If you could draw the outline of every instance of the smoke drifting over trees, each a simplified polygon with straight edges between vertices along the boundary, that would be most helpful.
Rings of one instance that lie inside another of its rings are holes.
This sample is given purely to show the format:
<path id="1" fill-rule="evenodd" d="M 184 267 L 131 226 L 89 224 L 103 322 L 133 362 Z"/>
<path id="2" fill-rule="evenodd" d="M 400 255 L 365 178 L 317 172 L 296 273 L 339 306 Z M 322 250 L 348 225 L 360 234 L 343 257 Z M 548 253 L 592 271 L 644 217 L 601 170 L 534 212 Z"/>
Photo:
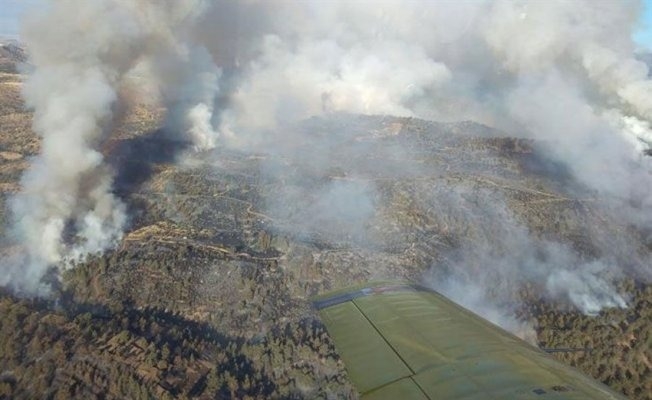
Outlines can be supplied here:
<path id="1" fill-rule="evenodd" d="M 63 0 L 26 20 L 24 30 L 33 66 L 23 94 L 34 113 L 34 129 L 43 139 L 42 152 L 23 178 L 24 191 L 13 200 L 15 236 L 25 248 L 24 259 L 5 264 L 6 283 L 29 294 L 45 290 L 40 282 L 48 267 L 106 249 L 118 242 L 129 221 L 123 203 L 112 193 L 113 173 L 103 160 L 102 147 L 110 134 L 125 87 L 140 89 L 167 107 L 166 130 L 190 141 L 199 152 L 221 145 L 247 151 L 264 151 L 294 159 L 313 160 L 312 169 L 326 171 L 335 166 L 323 156 L 342 143 L 342 131 L 295 152 L 296 138 L 287 126 L 312 116 L 339 112 L 390 115 L 444 121 L 472 120 L 501 129 L 510 135 L 537 139 L 544 144 L 548 157 L 568 169 L 575 180 L 606 199 L 624 221 L 649 229 L 652 188 L 649 165 L 642 155 L 652 137 L 652 86 L 646 65 L 635 58 L 631 34 L 642 4 L 635 1 L 552 1 L 420 2 L 388 1 L 276 2 L 95 0 L 81 2 Z M 443 187 L 432 194 L 432 202 L 442 210 L 472 220 L 474 213 L 492 213 L 503 222 L 502 251 L 484 240 L 493 233 L 478 234 L 475 248 L 460 247 L 459 265 L 483 258 L 492 282 L 543 282 L 552 297 L 565 296 L 586 312 L 595 312 L 605 306 L 623 306 L 627 303 L 602 279 L 606 271 L 618 276 L 618 266 L 601 260 L 584 260 L 563 245 L 534 238 L 501 207 L 469 209 L 463 201 L 442 202 Z M 296 234 L 303 234 L 314 225 L 326 226 L 326 235 L 349 224 L 353 240 L 370 240 L 359 227 L 374 216 L 375 183 L 332 183 L 319 187 L 311 195 L 318 197 L 297 214 L 283 211 L 284 203 L 299 204 L 311 194 L 290 187 L 269 205 L 271 211 L 293 223 Z M 401 148 L 382 149 L 383 156 L 374 167 L 402 174 Z M 450 286 L 462 291 L 464 277 L 453 273 Z M 650 279 L 650 271 L 638 270 L 641 279 Z"/>
<path id="2" fill-rule="evenodd" d="M 169 107 L 177 131 L 187 134 L 197 148 L 204 149 L 215 145 L 209 122 L 213 97 L 217 88 L 217 70 L 203 51 L 184 39 L 184 29 L 200 11 L 199 2 L 180 2 L 100 1 L 86 2 L 64 1 L 54 2 L 26 22 L 24 36 L 30 47 L 31 62 L 34 66 L 23 92 L 27 105 L 35 110 L 33 128 L 42 138 L 42 153 L 23 177 L 24 192 L 15 198 L 12 207 L 16 221 L 16 233 L 26 249 L 26 259 L 9 266 L 8 277 L 18 289 L 30 292 L 39 291 L 39 281 L 47 267 L 103 250 L 120 239 L 127 220 L 124 204 L 112 194 L 112 171 L 104 164 L 101 147 L 111 132 L 114 111 L 121 100 L 119 92 L 130 71 L 140 66 L 147 70 L 162 99 Z M 71 234 L 75 237 L 68 241 L 63 239 Z"/>

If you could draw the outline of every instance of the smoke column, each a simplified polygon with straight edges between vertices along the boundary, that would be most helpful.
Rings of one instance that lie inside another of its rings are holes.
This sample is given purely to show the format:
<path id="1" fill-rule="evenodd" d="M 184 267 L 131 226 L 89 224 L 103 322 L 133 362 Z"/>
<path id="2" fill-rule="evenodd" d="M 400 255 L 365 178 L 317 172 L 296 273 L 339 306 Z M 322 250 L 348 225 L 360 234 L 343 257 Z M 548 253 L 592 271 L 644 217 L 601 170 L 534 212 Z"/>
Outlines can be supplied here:
<path id="1" fill-rule="evenodd" d="M 65 0 L 52 3 L 38 15 L 34 15 L 25 25 L 24 32 L 34 69 L 24 86 L 24 97 L 28 106 L 34 110 L 33 130 L 42 138 L 42 150 L 22 179 L 24 191 L 12 201 L 16 234 L 26 250 L 25 259 L 5 267 L 9 271 L 4 279 L 21 292 L 34 293 L 48 289 L 39 281 L 49 266 L 61 266 L 65 261 L 104 250 L 118 241 L 127 222 L 124 205 L 112 193 L 112 171 L 104 162 L 100 148 L 110 133 L 114 109 L 121 100 L 117 92 L 132 69 L 139 64 L 152 65 L 150 77 L 170 108 L 170 123 L 174 122 L 177 131 L 185 132 L 199 150 L 214 146 L 214 133 L 209 127 L 219 71 L 201 49 L 184 40 L 184 30 L 202 8 L 201 2 L 99 0 L 78 2 Z"/>

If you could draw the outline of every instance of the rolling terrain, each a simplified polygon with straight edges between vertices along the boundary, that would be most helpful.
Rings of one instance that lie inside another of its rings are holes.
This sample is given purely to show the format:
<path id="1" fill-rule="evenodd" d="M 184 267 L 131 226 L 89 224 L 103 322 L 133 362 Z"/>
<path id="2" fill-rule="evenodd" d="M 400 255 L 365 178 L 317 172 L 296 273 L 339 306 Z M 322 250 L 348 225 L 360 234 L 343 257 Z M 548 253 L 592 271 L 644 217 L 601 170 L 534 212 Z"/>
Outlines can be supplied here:
<path id="1" fill-rule="evenodd" d="M 163 109 L 137 103 L 121 120 L 102 150 L 117 174 L 114 191 L 127 205 L 131 221 L 117 248 L 73 262 L 55 282 L 54 294 L 44 299 L 19 298 L 4 288 L 0 295 L 0 398 L 203 398 L 356 398 L 332 342 L 309 301 L 313 295 L 378 278 L 424 282 L 436 288 L 450 277 L 479 276 L 488 287 L 487 294 L 532 330 L 531 341 L 547 349 L 584 349 L 552 355 L 635 399 L 652 399 L 652 285 L 636 278 L 650 252 L 645 233 L 622 221 L 613 205 L 575 182 L 563 167 L 544 158 L 540 143 L 514 138 L 473 122 L 440 123 L 408 118 L 335 114 L 313 118 L 285 128 L 293 146 L 275 146 L 273 140 L 252 150 L 226 146 L 210 153 L 193 154 L 189 145 L 160 130 Z M 510 270 L 495 275 L 491 265 L 518 264 L 522 259 L 513 255 L 532 243 L 560 243 L 577 260 L 588 261 L 606 258 L 622 266 L 622 274 L 604 275 L 627 300 L 627 308 L 609 307 L 588 316 L 573 306 L 570 296 L 547 296 L 544 279 L 505 280 Z M 25 110 L 20 95 L 21 77 L 7 60 L 16 55 L 2 50 L 0 62 L 0 183 L 3 227 L 11 237 L 8 201 L 20 188 L 20 176 L 39 149 L 40 141 L 30 130 L 31 114 Z M 5 243 L 1 257 L 8 259 L 21 248 Z M 524 243 L 501 240 L 524 232 L 530 239 Z M 458 291 L 456 300 L 465 299 L 465 291 Z"/>

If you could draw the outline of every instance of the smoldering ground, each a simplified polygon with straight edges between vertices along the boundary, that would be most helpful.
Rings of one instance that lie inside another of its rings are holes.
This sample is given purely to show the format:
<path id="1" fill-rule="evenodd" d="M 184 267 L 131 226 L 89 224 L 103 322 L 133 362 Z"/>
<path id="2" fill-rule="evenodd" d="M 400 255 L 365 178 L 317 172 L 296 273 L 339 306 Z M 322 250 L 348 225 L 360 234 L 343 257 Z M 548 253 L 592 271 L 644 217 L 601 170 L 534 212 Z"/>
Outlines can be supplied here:
<path id="1" fill-rule="evenodd" d="M 289 128 L 299 121 L 322 115 L 335 122 L 341 114 L 389 115 L 451 122 L 473 120 L 498 129 L 485 134 L 527 137 L 545 144 L 546 159 L 563 166 L 586 197 L 598 198 L 624 226 L 650 227 L 650 164 L 643 154 L 651 134 L 652 102 L 648 67 L 636 58 L 631 37 L 642 3 L 635 1 L 593 1 L 377 2 L 356 1 L 310 2 L 145 1 L 99 0 L 87 2 L 54 1 L 46 12 L 29 18 L 24 29 L 34 67 L 23 92 L 28 106 L 34 109 L 34 129 L 43 139 L 42 153 L 23 178 L 24 191 L 13 204 L 15 236 L 25 249 L 26 262 L 4 266 L 10 285 L 35 293 L 47 265 L 65 265 L 65 260 L 104 250 L 118 242 L 128 223 L 124 207 L 112 192 L 113 175 L 98 150 L 111 134 L 114 108 L 122 102 L 118 89 L 127 85 L 147 89 L 168 109 L 166 124 L 169 130 L 186 136 L 200 152 L 214 146 L 270 154 L 264 173 L 285 179 L 276 197 L 265 200 L 269 212 L 284 222 L 277 228 L 304 238 L 312 235 L 380 248 L 391 247 L 392 237 L 382 234 L 383 227 L 394 226 L 399 237 L 412 238 L 414 247 L 425 237 L 402 232 L 403 222 L 388 217 L 389 191 L 385 178 L 431 177 L 462 161 L 471 166 L 480 152 L 448 153 L 444 134 L 433 161 L 411 157 L 421 150 L 397 141 L 364 139 L 346 116 L 316 135 Z M 434 221 L 452 218 L 469 228 L 456 232 L 454 245 L 439 249 L 428 266 L 434 276 L 445 270 L 456 287 L 469 280 L 490 296 L 489 286 L 531 281 L 541 283 L 552 297 L 564 297 L 589 313 L 606 306 L 624 306 L 624 299 L 612 290 L 608 277 L 634 273 L 638 279 L 650 279 L 646 255 L 638 255 L 645 244 L 631 235 L 632 243 L 605 234 L 599 254 L 582 253 L 559 238 L 547 238 L 510 213 L 509 201 L 476 186 L 449 188 L 450 180 L 432 181 L 433 189 L 423 199 L 424 214 Z M 635 249 L 637 267 L 624 268 L 621 243 Z M 373 128 L 367 135 L 386 138 L 401 133 L 390 125 Z M 452 124 L 446 132 L 454 136 L 474 124 Z M 427 231 L 431 241 L 448 225 L 444 223 Z M 72 225 L 74 241 L 64 239 L 64 227 Z M 357 164 L 343 164 L 342 160 L 360 159 Z M 480 267 L 473 259 L 490 260 Z M 478 229 L 489 222 L 493 228 Z"/>

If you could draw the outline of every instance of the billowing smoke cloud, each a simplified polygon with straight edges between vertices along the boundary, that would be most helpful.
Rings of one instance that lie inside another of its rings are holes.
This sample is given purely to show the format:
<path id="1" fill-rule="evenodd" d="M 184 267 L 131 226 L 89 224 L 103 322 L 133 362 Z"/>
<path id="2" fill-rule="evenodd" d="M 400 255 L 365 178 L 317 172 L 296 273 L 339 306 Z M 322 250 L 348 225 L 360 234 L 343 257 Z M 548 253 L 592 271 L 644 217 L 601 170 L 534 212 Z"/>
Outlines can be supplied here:
<path id="1" fill-rule="evenodd" d="M 512 135 L 539 139 L 550 158 L 564 165 L 581 185 L 612 203 L 626 221 L 649 227 L 651 199 L 649 166 L 642 154 L 652 138 L 652 94 L 647 65 L 635 59 L 631 34 L 642 5 L 637 1 L 486 1 L 482 2 L 360 1 L 299 2 L 163 1 L 96 0 L 87 2 L 61 1 L 25 28 L 35 68 L 24 95 L 35 112 L 35 129 L 43 138 L 43 152 L 24 179 L 25 191 L 15 202 L 16 225 L 30 256 L 25 268 L 10 271 L 15 285 L 29 287 L 47 266 L 80 254 L 101 250 L 118 240 L 126 222 L 123 205 L 111 194 L 111 171 L 102 163 L 101 144 L 111 132 L 112 110 L 119 98 L 119 89 L 134 71 L 145 76 L 168 108 L 167 127 L 187 135 L 198 150 L 220 145 L 271 153 L 310 166 L 312 175 L 332 178 L 313 185 L 311 194 L 289 183 L 268 210 L 303 237 L 318 225 L 325 236 L 344 227 L 355 240 L 371 240 L 360 227 L 373 224 L 379 194 L 376 185 L 355 176 L 342 177 L 326 156 L 334 152 L 327 139 L 297 149 L 297 135 L 288 125 L 316 115 L 335 115 L 339 112 L 402 116 L 444 121 L 472 120 L 499 128 Z M 503 285 L 526 282 L 541 283 L 550 297 L 565 298 L 589 314 L 603 307 L 626 305 L 604 277 L 619 275 L 618 260 L 588 260 L 563 244 L 537 238 L 501 207 L 483 212 L 501 221 L 502 236 L 489 231 L 460 246 L 444 268 L 433 267 L 434 275 L 446 269 L 451 287 L 475 287 L 479 298 L 496 297 L 474 275 L 474 259 L 482 260 L 488 282 Z M 371 167 L 401 175 L 400 149 L 384 149 Z M 458 201 L 450 210 L 461 215 L 481 215 Z M 336 145 L 347 142 L 337 131 Z"/>
<path id="2" fill-rule="evenodd" d="M 297 142 L 286 123 L 321 114 L 340 112 L 418 117 L 443 121 L 474 120 L 502 129 L 512 135 L 537 139 L 551 159 L 565 166 L 577 182 L 616 207 L 623 221 L 649 227 L 650 183 L 649 164 L 643 156 L 650 139 L 650 103 L 652 96 L 647 66 L 635 58 L 631 34 L 642 5 L 635 1 L 545 1 L 494 1 L 482 2 L 328 2 L 280 3 L 246 7 L 258 23 L 239 43 L 243 52 L 233 55 L 232 71 L 224 76 L 228 89 L 220 98 L 220 116 L 214 121 L 226 144 L 246 149 L 293 148 Z M 431 209 L 459 214 L 461 219 L 484 215 L 476 224 L 485 224 L 488 215 L 500 222 L 499 233 L 489 230 L 470 236 L 454 253 L 458 256 L 432 268 L 439 289 L 464 303 L 471 291 L 485 312 L 490 302 L 505 313 L 504 324 L 511 328 L 509 299 L 500 297 L 501 289 L 534 281 L 548 297 L 567 301 L 586 313 L 594 313 L 605 307 L 625 307 L 626 301 L 609 282 L 620 274 L 619 261 L 607 254 L 599 261 L 578 253 L 568 245 L 538 238 L 507 211 L 476 210 L 458 199 L 446 208 L 436 203 Z M 310 196 L 295 189 L 278 196 L 301 210 L 294 229 L 304 236 L 308 226 L 313 232 L 324 231 L 310 220 L 316 215 L 336 220 L 337 206 L 315 211 L 319 201 L 300 209 Z M 366 209 L 351 218 L 350 207 L 341 214 L 363 226 L 373 224 L 373 213 Z M 314 150 L 300 155 L 317 163 L 333 149 L 316 142 Z M 367 201 L 376 195 L 363 189 L 356 200 Z M 321 175 L 332 175 L 333 163 L 325 162 Z M 387 158 L 375 165 L 379 170 L 388 165 Z M 505 200 L 480 201 L 482 207 Z M 278 202 L 272 202 L 271 212 L 278 214 Z M 322 194 L 327 200 L 340 191 Z M 347 201 L 350 190 L 341 198 Z"/>
<path id="3" fill-rule="evenodd" d="M 218 70 L 202 48 L 186 40 L 184 31 L 202 9 L 199 1 L 122 1 L 104 0 L 77 2 L 64 0 L 53 3 L 29 20 L 24 27 L 24 38 L 28 42 L 33 70 L 24 86 L 24 95 L 27 105 L 34 110 L 33 130 L 42 137 L 42 150 L 22 179 L 24 191 L 12 201 L 16 233 L 26 252 L 24 260 L 7 265 L 4 279 L 21 291 L 36 293 L 42 286 L 39 281 L 49 266 L 59 266 L 67 260 L 103 250 L 120 239 L 127 220 L 124 204 L 112 193 L 112 172 L 105 162 L 101 149 L 112 128 L 113 112 L 121 101 L 119 91 L 132 70 L 139 64 L 149 66 L 149 76 L 170 110 L 170 123 L 176 131 L 185 132 L 198 149 L 214 147 L 216 134 L 211 127 L 212 101 L 217 91 Z"/>
<path id="4" fill-rule="evenodd" d="M 640 6 L 636 1 L 602 2 L 597 6 L 591 1 L 516 2 L 512 1 L 470 2 L 387 2 L 377 3 L 336 1 L 327 3 L 278 4 L 272 9 L 261 6 L 266 31 L 256 39 L 245 40 L 236 84 L 232 88 L 218 128 L 236 143 L 254 139 L 253 131 L 273 128 L 284 122 L 330 111 L 411 116 L 437 120 L 473 120 L 504 128 L 510 132 L 550 140 L 554 156 L 563 161 L 583 159 L 574 169 L 578 178 L 592 187 L 621 194 L 637 179 L 622 179 L 638 172 L 626 164 L 641 154 L 637 151 L 651 135 L 647 122 L 650 117 L 648 67 L 634 57 L 631 35 Z M 613 163 L 614 156 L 620 161 L 605 175 L 596 167 Z"/>

